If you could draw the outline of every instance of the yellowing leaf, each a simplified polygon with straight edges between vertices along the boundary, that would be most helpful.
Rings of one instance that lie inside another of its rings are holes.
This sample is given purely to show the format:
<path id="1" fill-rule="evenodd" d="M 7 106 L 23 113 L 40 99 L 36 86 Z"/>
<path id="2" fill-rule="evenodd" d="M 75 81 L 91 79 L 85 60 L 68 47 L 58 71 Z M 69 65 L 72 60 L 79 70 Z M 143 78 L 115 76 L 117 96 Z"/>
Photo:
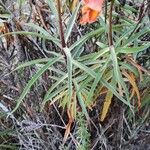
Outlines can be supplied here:
<path id="1" fill-rule="evenodd" d="M 132 85 L 133 89 L 135 92 L 137 96 L 138 102 L 138 108 L 142 107 L 141 106 L 141 100 L 139 90 L 135 80 L 135 78 L 133 74 L 134 73 L 130 73 L 130 75 L 125 71 L 123 71 L 123 75 L 127 78 L 131 85 Z"/>
<path id="2" fill-rule="evenodd" d="M 113 94 L 111 91 L 108 91 L 105 98 L 103 106 L 102 113 L 100 118 L 100 122 L 101 120 L 103 122 L 106 117 L 108 111 L 112 100 Z"/>
<path id="3" fill-rule="evenodd" d="M 132 99 L 135 94 L 135 90 L 133 89 L 132 88 L 131 96 L 130 97 L 130 101 Z"/>
<path id="4" fill-rule="evenodd" d="M 65 97 L 67 94 L 67 90 L 65 91 L 63 91 L 59 93 L 60 94 L 53 98 L 53 99 L 50 104 L 51 105 L 55 103 L 55 102 L 63 97 Z"/>
<path id="5" fill-rule="evenodd" d="M 72 122 L 73 124 L 74 119 L 72 115 L 72 114 L 71 110 L 67 110 L 67 112 L 69 120 L 67 126 L 66 124 L 66 129 L 63 140 L 63 143 L 65 143 L 70 133 Z"/>
<path id="6" fill-rule="evenodd" d="M 78 0 L 73 0 L 71 4 L 70 9 L 72 11 L 74 11 L 76 6 L 78 2 Z"/>
<path id="7" fill-rule="evenodd" d="M 76 118 L 77 111 L 76 113 L 77 109 L 77 100 L 76 93 L 77 92 L 73 91 L 72 101 L 70 111 L 71 109 L 71 114 L 72 118 L 76 119 L 74 118 Z"/>
<path id="8" fill-rule="evenodd" d="M 0 33 L 3 33 L 5 31 L 5 27 L 4 24 L 0 24 Z"/>

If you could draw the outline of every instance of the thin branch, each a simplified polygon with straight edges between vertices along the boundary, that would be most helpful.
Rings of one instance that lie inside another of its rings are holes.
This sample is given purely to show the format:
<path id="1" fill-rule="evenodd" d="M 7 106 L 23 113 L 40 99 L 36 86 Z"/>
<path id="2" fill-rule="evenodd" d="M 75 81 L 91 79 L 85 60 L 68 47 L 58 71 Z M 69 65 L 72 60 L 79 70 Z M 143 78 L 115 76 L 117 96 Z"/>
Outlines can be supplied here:
<path id="1" fill-rule="evenodd" d="M 66 47 L 66 45 L 64 37 L 63 27 L 62 23 L 61 12 L 61 5 L 60 0 L 57 0 L 58 13 L 59 23 L 60 36 L 61 40 L 62 48 Z"/>
<path id="2" fill-rule="evenodd" d="M 105 0 L 105 22 L 106 24 L 107 16 L 107 0 Z"/>
<path id="3" fill-rule="evenodd" d="M 144 1 L 146 0 L 144 0 L 142 4 L 140 9 L 140 13 L 138 19 L 138 21 L 134 29 L 131 33 L 128 38 L 129 38 L 135 33 L 137 29 L 140 29 L 138 28 L 140 24 L 145 16 L 146 13 L 148 9 L 148 5 L 145 9 L 144 11 L 143 9 L 144 5 Z"/>
<path id="4" fill-rule="evenodd" d="M 112 0 L 110 5 L 110 9 L 109 22 L 109 26 L 108 37 L 109 43 L 109 47 L 113 46 L 113 41 L 112 28 L 112 14 L 113 8 L 114 0 Z"/>

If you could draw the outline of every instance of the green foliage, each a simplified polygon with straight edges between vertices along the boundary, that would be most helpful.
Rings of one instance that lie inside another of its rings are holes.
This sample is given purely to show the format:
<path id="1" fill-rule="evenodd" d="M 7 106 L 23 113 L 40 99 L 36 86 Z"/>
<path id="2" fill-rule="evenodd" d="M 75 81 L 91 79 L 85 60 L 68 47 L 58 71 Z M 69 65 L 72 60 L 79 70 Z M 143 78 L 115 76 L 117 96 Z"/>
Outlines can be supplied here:
<path id="1" fill-rule="evenodd" d="M 147 25 L 138 32 L 133 34 L 136 28 L 135 24 L 131 21 L 128 22 L 122 19 L 120 24 L 113 25 L 114 39 L 114 47 L 110 48 L 106 42 L 107 37 L 108 27 L 105 23 L 101 17 L 100 22 L 97 24 L 97 28 L 99 28 L 87 33 L 74 43 L 71 43 L 70 47 L 63 48 L 66 58 L 60 52 L 60 54 L 53 52 L 54 56 L 47 58 L 39 59 L 24 63 L 18 66 L 15 70 L 17 70 L 23 67 L 40 64 L 41 68 L 37 72 L 27 84 L 18 100 L 17 99 L 17 104 L 13 111 L 14 112 L 18 109 L 22 101 L 30 90 L 33 85 L 42 75 L 46 70 L 50 70 L 55 69 L 57 63 L 62 63 L 62 65 L 66 67 L 67 72 L 62 70 L 57 70 L 54 84 L 50 88 L 45 95 L 42 106 L 44 107 L 45 103 L 49 101 L 53 102 L 53 100 L 57 101 L 58 100 L 60 101 L 60 105 L 67 106 L 68 109 L 70 109 L 72 101 L 72 94 L 75 90 L 76 96 L 84 112 L 88 117 L 87 113 L 86 108 L 94 103 L 94 93 L 96 92 L 96 88 L 101 85 L 109 90 L 125 104 L 129 106 L 131 110 L 132 108 L 129 98 L 131 93 L 130 93 L 125 80 L 122 75 L 122 68 L 130 72 L 129 64 L 120 60 L 123 54 L 136 53 L 142 51 L 150 46 L 150 43 L 142 43 L 139 38 L 141 36 L 150 31 Z M 20 31 L 6 34 L 0 36 L 3 37 L 9 34 L 18 34 L 35 36 L 52 42 L 61 49 L 61 43 L 57 35 L 52 35 L 47 31 L 43 28 L 39 26 L 32 23 L 28 23 L 25 25 L 32 28 L 36 32 L 30 32 Z M 80 5 L 79 3 L 77 7 L 70 17 L 65 32 L 64 30 L 65 40 L 67 44 L 69 42 L 69 38 L 73 38 L 71 34 L 74 26 L 76 23 L 77 16 L 79 9 Z M 97 52 L 92 51 L 89 55 L 84 53 L 85 47 L 85 43 L 88 43 L 88 40 L 95 40 L 96 36 L 99 42 L 106 44 L 104 48 L 101 48 L 102 44 L 97 44 Z M 57 18 L 57 9 L 53 1 L 48 1 L 49 6 L 53 14 Z M 128 11 L 125 11 L 126 14 L 130 14 L 135 10 L 129 9 L 132 7 L 128 6 Z M 124 96 L 120 95 L 118 88 L 118 84 L 122 90 Z M 110 84 L 109 81 L 113 78 L 115 84 Z M 107 71 L 110 74 L 106 77 L 105 75 Z M 57 95 L 61 92 L 61 96 Z M 115 12 L 113 16 L 115 19 Z M 44 64 L 45 61 L 48 64 Z M 139 43 L 138 45 L 134 43 Z M 115 4 L 118 5 L 118 3 Z"/>
<path id="2" fill-rule="evenodd" d="M 79 143 L 78 148 L 77 146 L 77 150 L 86 150 L 90 148 L 90 136 L 87 125 L 84 115 L 84 113 L 83 115 L 80 111 L 77 116 L 77 127 L 76 136 Z"/>
<path id="3" fill-rule="evenodd" d="M 149 26 L 142 20 L 137 25 L 135 20 L 126 16 L 131 16 L 135 17 L 134 14 L 138 11 L 127 4 L 122 8 L 121 8 L 124 13 L 124 17 L 120 17 L 119 11 L 112 11 L 113 19 L 119 22 L 112 24 L 113 46 L 108 45 L 108 39 L 109 25 L 103 16 L 93 25 L 87 25 L 87 30 L 83 27 L 80 27 L 77 22 L 80 6 L 80 2 L 76 7 L 76 8 L 68 18 L 64 25 L 64 40 L 67 46 L 62 48 L 62 40 L 59 31 L 59 19 L 57 9 L 55 2 L 52 0 L 47 0 L 48 7 L 54 17 L 55 22 L 52 22 L 56 28 L 51 27 L 49 32 L 38 24 L 30 23 L 25 23 L 24 26 L 32 29 L 29 31 L 19 31 L 2 34 L 1 33 L 0 38 L 4 38 L 8 35 L 21 35 L 40 39 L 42 49 L 50 54 L 47 58 L 43 58 L 29 61 L 18 65 L 13 71 L 17 71 L 24 67 L 35 66 L 37 71 L 27 83 L 17 101 L 16 107 L 12 110 L 12 114 L 18 109 L 33 85 L 39 80 L 46 71 L 54 72 L 56 76 L 49 75 L 49 80 L 53 80 L 52 85 L 50 85 L 43 98 L 41 109 L 44 109 L 45 104 L 50 102 L 52 104 L 58 101 L 61 106 L 70 110 L 73 104 L 74 108 L 74 119 L 77 112 L 77 107 L 81 107 L 82 113 L 78 116 L 77 122 L 78 126 L 77 131 L 77 138 L 80 144 L 78 148 L 80 150 L 88 149 L 89 145 L 89 135 L 84 118 L 81 114 L 85 115 L 86 119 L 89 120 L 88 108 L 94 105 L 97 97 L 101 95 L 101 90 L 105 88 L 109 92 L 124 104 L 134 113 L 134 107 L 130 98 L 132 94 L 130 88 L 130 83 L 122 72 L 125 71 L 129 73 L 133 73 L 136 78 L 139 78 L 138 68 L 128 61 L 129 54 L 134 61 L 134 57 L 137 53 L 141 52 L 150 47 L 150 43 L 141 41 L 140 37 L 150 32 Z M 142 107 L 149 103 L 149 93 L 144 94 L 144 102 Z M 83 29 L 85 35 L 74 37 L 74 30 L 76 29 L 78 34 Z M 52 43 L 56 49 L 46 47 L 46 42 Z M 92 51 L 85 52 L 90 44 L 92 44 Z M 63 14 L 67 13 L 67 9 L 62 9 L 66 6 L 61 7 Z M 120 8 L 119 4 L 116 0 L 114 6 Z M 57 65 L 61 65 L 64 69 L 58 69 Z M 21 0 L 19 2 L 21 6 L 25 2 Z M 51 32 L 51 30 L 55 30 L 57 32 Z"/>

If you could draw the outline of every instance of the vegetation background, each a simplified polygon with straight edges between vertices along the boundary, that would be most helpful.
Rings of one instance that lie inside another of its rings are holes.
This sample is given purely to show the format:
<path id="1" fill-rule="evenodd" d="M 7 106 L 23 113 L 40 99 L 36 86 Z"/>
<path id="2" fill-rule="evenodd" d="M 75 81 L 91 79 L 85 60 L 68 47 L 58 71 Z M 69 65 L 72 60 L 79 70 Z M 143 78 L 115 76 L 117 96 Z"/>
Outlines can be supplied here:
<path id="1" fill-rule="evenodd" d="M 150 0 L 125 0 L 105 1 L 103 7 L 103 13 L 98 17 L 96 22 L 90 24 L 80 25 L 80 19 L 82 15 L 81 10 L 83 3 L 77 0 L 7 0 L 0 0 L 0 149 L 3 150 L 59 150 L 110 150 L 114 149 L 129 150 L 150 150 L 150 122 L 149 118 L 150 112 L 150 30 Z"/>

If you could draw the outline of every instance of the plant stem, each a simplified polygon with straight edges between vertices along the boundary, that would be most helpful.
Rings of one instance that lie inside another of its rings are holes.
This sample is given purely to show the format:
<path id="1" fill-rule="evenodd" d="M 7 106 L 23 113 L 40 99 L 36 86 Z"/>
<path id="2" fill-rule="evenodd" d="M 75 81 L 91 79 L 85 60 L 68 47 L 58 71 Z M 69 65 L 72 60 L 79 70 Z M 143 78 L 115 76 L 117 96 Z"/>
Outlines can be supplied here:
<path id="1" fill-rule="evenodd" d="M 57 0 L 58 13 L 59 23 L 60 36 L 62 47 L 62 48 L 66 47 L 66 45 L 64 37 L 63 27 L 62 23 L 61 12 L 61 5 L 60 0 Z"/>
<path id="2" fill-rule="evenodd" d="M 112 14 L 113 8 L 114 0 L 112 0 L 110 5 L 110 9 L 109 22 L 109 29 L 108 34 L 109 46 L 110 48 L 113 44 L 113 40 L 112 31 Z"/>
<path id="3" fill-rule="evenodd" d="M 105 22 L 106 24 L 107 16 L 107 0 L 105 0 Z"/>
<path id="4" fill-rule="evenodd" d="M 128 38 L 130 38 L 136 31 L 137 30 L 139 29 L 140 24 L 142 21 L 144 17 L 145 16 L 148 9 L 148 5 L 145 9 L 144 11 L 143 8 L 140 8 L 140 12 L 139 16 L 138 21 L 134 29 L 131 33 Z M 144 1 L 146 0 L 144 0 L 141 6 L 142 7 L 144 7 Z"/>

